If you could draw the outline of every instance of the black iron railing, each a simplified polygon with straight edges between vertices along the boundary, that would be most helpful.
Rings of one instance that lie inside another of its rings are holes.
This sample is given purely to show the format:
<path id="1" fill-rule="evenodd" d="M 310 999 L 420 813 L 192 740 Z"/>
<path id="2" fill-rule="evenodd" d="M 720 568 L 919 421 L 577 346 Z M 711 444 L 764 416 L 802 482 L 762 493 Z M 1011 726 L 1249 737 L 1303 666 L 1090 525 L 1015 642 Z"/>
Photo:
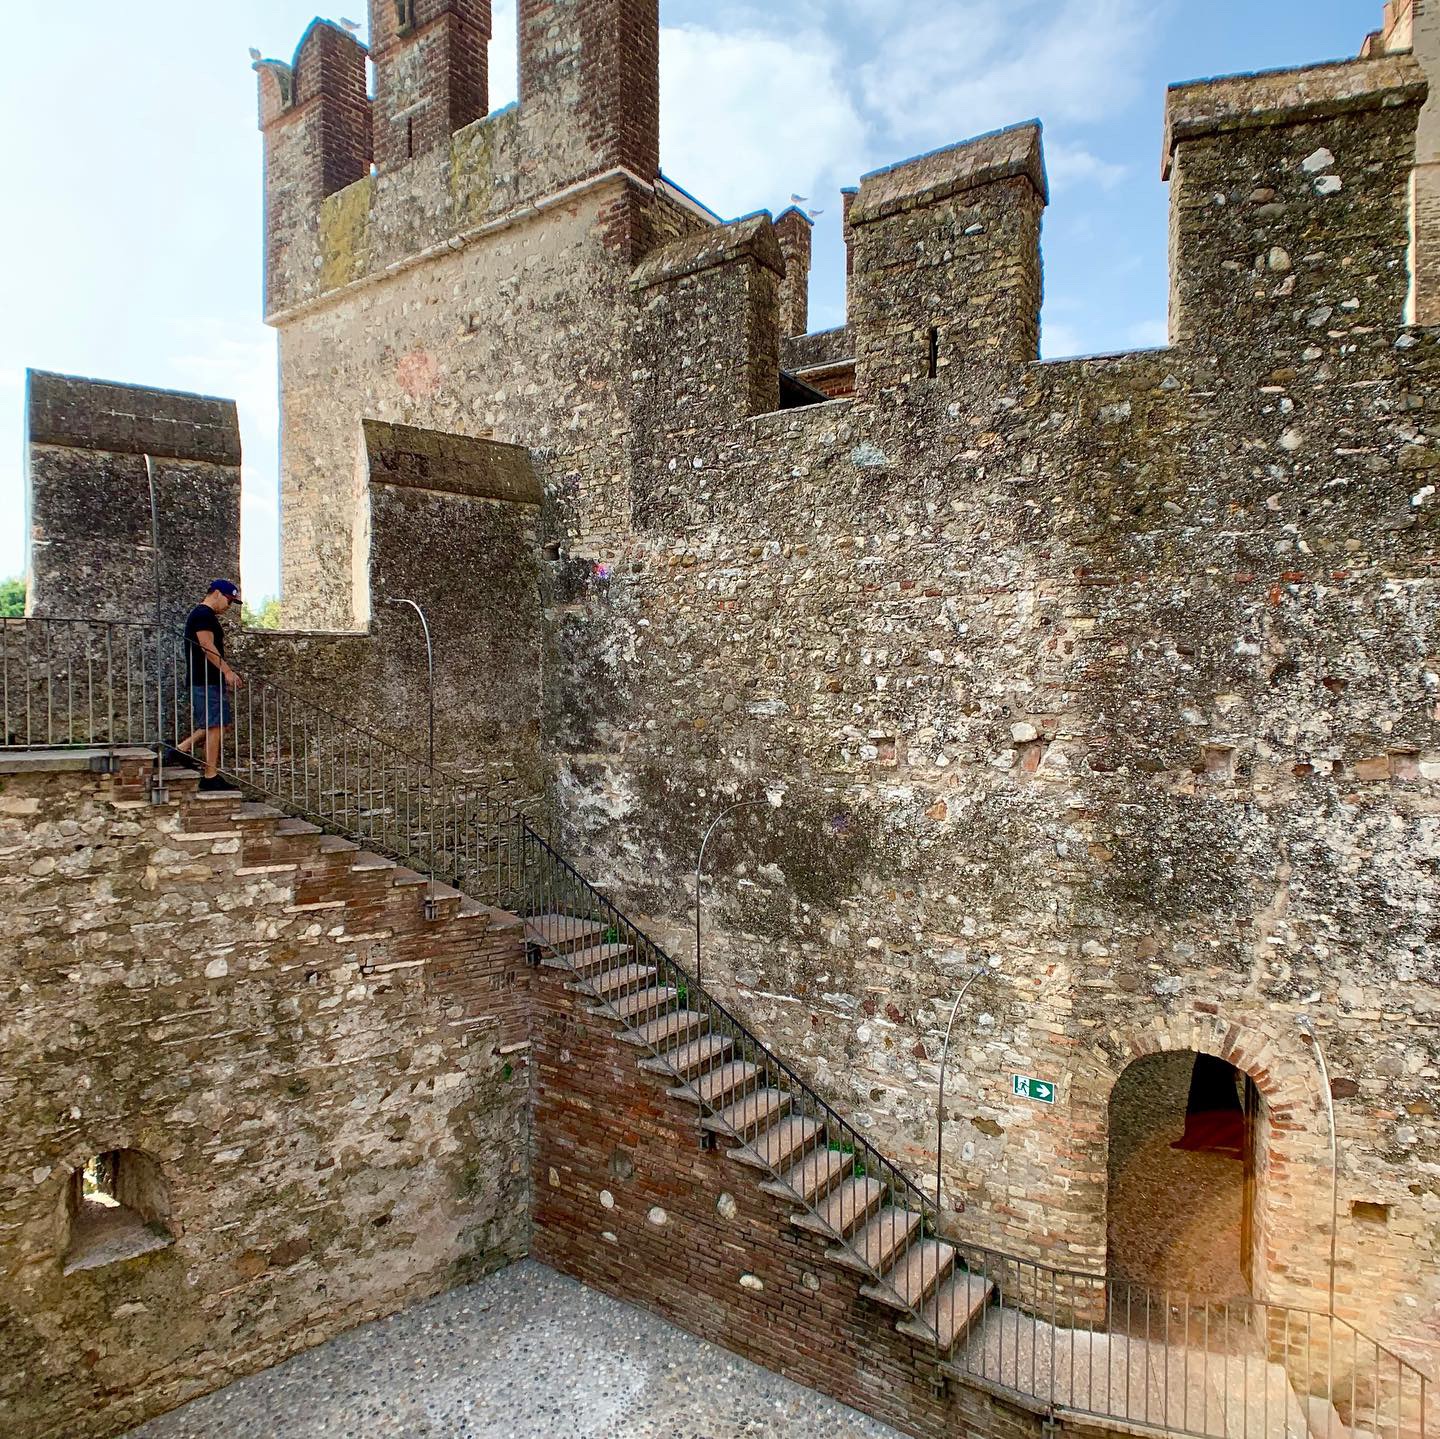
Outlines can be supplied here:
<path id="1" fill-rule="evenodd" d="M 1340 1317 L 1254 1299 L 1209 1300 L 1007 1254 L 951 1235 L 938 1204 L 614 903 L 557 852 L 544 826 L 477 783 L 448 774 L 380 736 L 260 676 L 226 692 L 218 770 L 250 790 L 482 901 L 524 915 L 531 940 L 605 1016 L 620 1023 L 642 1066 L 671 1079 L 676 1097 L 695 1106 L 700 1134 L 735 1140 L 733 1156 L 764 1174 L 763 1187 L 793 1204 L 795 1222 L 827 1240 L 829 1257 L 863 1274 L 865 1294 L 896 1311 L 898 1326 L 949 1373 L 1052 1414 L 1069 1413 L 1203 1439 L 1425 1439 L 1427 1388 L 1423 1373 Z M 151 749 L 155 754 L 152 793 L 163 796 L 167 753 L 203 724 L 217 696 L 193 693 L 182 637 L 141 623 L 47 620 L 0 620 L 0 748 Z"/>

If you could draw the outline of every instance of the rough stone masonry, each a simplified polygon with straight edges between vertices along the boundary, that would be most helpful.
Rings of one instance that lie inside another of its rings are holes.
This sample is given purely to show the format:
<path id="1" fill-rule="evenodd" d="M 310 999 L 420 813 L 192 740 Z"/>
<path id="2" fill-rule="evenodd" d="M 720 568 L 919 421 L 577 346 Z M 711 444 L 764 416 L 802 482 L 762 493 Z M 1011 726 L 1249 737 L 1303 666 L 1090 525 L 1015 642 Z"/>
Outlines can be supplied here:
<path id="1" fill-rule="evenodd" d="M 491 587 L 454 628 L 442 733 L 488 736 L 509 769 L 543 781 L 573 859 L 683 955 L 698 837 L 709 817 L 737 798 L 780 797 L 732 817 L 708 856 L 706 983 L 918 1180 L 933 1173 L 939 1043 L 959 983 L 983 965 L 955 1034 L 940 1196 L 964 1238 L 1104 1273 L 1113 1094 L 1130 1064 L 1163 1050 L 1224 1058 L 1255 1091 L 1243 1261 L 1251 1293 L 1323 1310 L 1329 1299 L 1330 1135 L 1309 1020 L 1328 1056 L 1339 1139 L 1336 1309 L 1434 1377 L 1440 1358 L 1440 968 L 1433 931 L 1440 849 L 1440 661 L 1435 644 L 1436 344 L 1426 143 L 1439 17 L 1431 4 L 1395 5 L 1361 60 L 1177 86 L 1169 94 L 1162 160 L 1171 188 L 1171 347 L 1146 353 L 1038 363 L 1045 172 L 1040 127 L 1025 123 L 865 176 L 846 208 L 851 267 L 847 326 L 828 335 L 787 336 L 806 247 L 792 217 L 720 221 L 659 174 L 656 0 L 520 0 L 520 104 L 482 116 L 487 4 L 372 5 L 377 94 L 365 98 L 366 53 L 343 28 L 317 21 L 291 63 L 258 64 L 267 165 L 267 316 L 280 332 L 286 610 L 316 632 L 264 642 L 279 674 L 303 686 L 343 652 L 386 683 L 346 691 L 354 718 L 414 734 L 415 652 L 375 603 L 376 576 L 413 555 L 432 505 L 434 549 L 406 571 L 412 599 L 449 605 L 479 578 Z M 373 424 L 529 451 L 540 503 L 417 484 L 388 500 Z M 839 399 L 781 408 L 795 372 Z M 528 658 L 514 735 L 494 723 Z M 1017 1074 L 1054 1084 L 1053 1106 L 1015 1093 Z M 32 491 L 70 481 L 32 459 Z M 480 532 L 505 544 L 506 563 L 491 572 Z M 33 566 L 65 563 L 58 531 Z"/>

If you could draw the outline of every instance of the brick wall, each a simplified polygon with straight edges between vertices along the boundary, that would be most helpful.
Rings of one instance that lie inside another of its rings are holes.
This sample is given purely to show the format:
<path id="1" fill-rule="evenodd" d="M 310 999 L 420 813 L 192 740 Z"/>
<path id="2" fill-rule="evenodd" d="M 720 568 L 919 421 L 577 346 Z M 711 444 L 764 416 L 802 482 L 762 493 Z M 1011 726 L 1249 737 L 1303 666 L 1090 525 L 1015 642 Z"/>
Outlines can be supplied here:
<path id="1" fill-rule="evenodd" d="M 640 1052 L 613 1039 L 610 1024 L 587 1017 L 582 997 L 567 992 L 556 971 L 546 970 L 533 989 L 534 1134 L 532 1255 L 598 1289 L 648 1309 L 701 1337 L 925 1439 L 964 1432 L 1002 1439 L 1028 1439 L 1041 1433 L 1040 1419 L 957 1384 L 939 1398 L 932 1391 L 933 1366 L 922 1347 L 895 1332 L 893 1314 L 858 1294 L 862 1281 L 824 1259 L 825 1241 L 792 1229 L 787 1220 L 796 1206 L 760 1192 L 757 1172 L 726 1160 L 727 1140 L 711 1151 L 700 1148 L 698 1126 L 665 1092 L 669 1082 L 636 1069 Z"/>
<path id="2" fill-rule="evenodd" d="M 235 800 L 193 799 L 180 780 L 173 803 L 151 807 L 136 764 L 113 780 L 81 771 L 7 773 L 0 782 L 0 932 L 6 1021 L 0 1028 L 0 1233 L 0 1330 L 8 1359 L 0 1376 L 0 1430 L 19 1439 L 102 1437 L 338 1333 L 524 1254 L 528 1235 L 526 968 L 517 923 L 487 910 L 423 920 L 420 890 L 391 865 L 356 869 L 357 855 L 310 832 L 277 830 L 274 818 L 234 818 Z M 169 1199 L 170 1245 L 124 1261 L 64 1274 L 70 1176 L 91 1157 L 118 1149 L 152 1156 Z"/>

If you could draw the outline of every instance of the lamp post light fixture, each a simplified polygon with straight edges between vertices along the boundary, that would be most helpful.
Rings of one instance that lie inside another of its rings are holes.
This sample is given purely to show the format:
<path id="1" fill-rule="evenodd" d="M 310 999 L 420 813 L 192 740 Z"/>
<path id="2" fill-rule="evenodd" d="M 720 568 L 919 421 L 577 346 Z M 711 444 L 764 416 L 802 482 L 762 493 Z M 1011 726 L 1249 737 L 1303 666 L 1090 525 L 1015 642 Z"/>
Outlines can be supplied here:
<path id="1" fill-rule="evenodd" d="M 1338 1137 L 1335 1118 L 1332 1086 L 1325 1052 L 1311 1015 L 1305 1014 L 1298 1018 L 1299 1028 L 1313 1047 L 1322 1083 L 1322 1090 L 1329 1126 L 1329 1143 L 1331 1178 L 1331 1194 L 1328 1285 L 1329 1313 L 1333 1316 L 1335 1309 L 1336 1263 L 1338 1220 Z"/>
<path id="2" fill-rule="evenodd" d="M 706 829 L 700 846 L 695 875 L 695 976 L 697 988 L 702 987 L 702 938 L 701 934 L 702 918 L 702 898 L 703 868 L 705 849 L 716 829 L 725 818 L 738 810 L 750 807 L 760 807 L 768 804 L 779 809 L 781 795 L 768 794 L 763 798 L 737 801 L 715 815 Z"/>
<path id="3" fill-rule="evenodd" d="M 987 963 L 980 965 L 966 978 L 956 997 L 947 1023 L 940 1065 L 937 1110 L 936 1179 L 936 1213 L 940 1212 L 942 1191 L 943 1137 L 945 1118 L 945 1082 L 953 1029 L 958 1012 L 968 990 L 977 979 L 999 966 L 999 958 L 993 955 Z"/>
<path id="4" fill-rule="evenodd" d="M 383 602 L 397 606 L 407 606 L 414 610 L 420 621 L 424 637 L 427 667 L 427 701 L 428 715 L 427 782 L 431 803 L 431 860 L 427 896 L 424 903 L 425 918 L 429 920 L 439 919 L 438 903 L 435 894 L 434 863 L 434 799 L 435 783 L 434 762 L 435 740 L 435 696 L 433 650 L 430 630 L 425 612 L 417 602 L 404 597 L 387 597 Z"/>
<path id="5" fill-rule="evenodd" d="M 149 794 L 150 802 L 156 805 L 168 803 L 168 791 L 164 783 L 164 758 L 166 746 L 164 730 L 163 696 L 165 687 L 160 673 L 164 651 L 162 636 L 162 609 L 158 501 L 153 459 L 148 453 L 143 456 L 147 478 L 150 520 L 152 560 L 153 615 L 155 630 L 156 658 L 156 751 L 155 770 Z"/>

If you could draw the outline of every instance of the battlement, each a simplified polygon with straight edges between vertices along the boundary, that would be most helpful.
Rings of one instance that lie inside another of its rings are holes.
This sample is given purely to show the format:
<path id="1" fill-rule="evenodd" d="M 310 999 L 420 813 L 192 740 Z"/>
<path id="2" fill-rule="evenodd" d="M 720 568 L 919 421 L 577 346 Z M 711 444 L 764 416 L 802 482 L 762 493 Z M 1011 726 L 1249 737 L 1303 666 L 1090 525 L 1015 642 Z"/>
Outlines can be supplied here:
<path id="1" fill-rule="evenodd" d="M 34 371 L 28 374 L 26 496 L 30 612 L 40 617 L 87 615 L 140 619 L 152 616 L 157 599 L 169 619 L 184 613 L 204 579 L 238 574 L 241 443 L 235 402 L 203 396 Z M 152 547 L 150 482 L 154 476 L 156 520 L 164 540 L 158 557 Z"/>
<path id="2" fill-rule="evenodd" d="M 658 0 L 520 0 L 518 22 L 520 101 L 516 108 L 488 116 L 488 47 L 492 31 L 491 0 L 371 0 L 371 52 L 340 26 L 318 19 L 307 31 L 292 65 L 259 59 L 260 123 L 266 138 L 267 314 L 274 318 L 363 278 L 465 242 L 475 228 L 513 218 L 606 175 L 626 177 L 645 199 L 653 198 L 659 178 Z M 638 248 L 643 227 L 637 219 L 616 230 L 617 243 Z M 365 96 L 366 55 L 375 63 L 375 97 Z"/>

